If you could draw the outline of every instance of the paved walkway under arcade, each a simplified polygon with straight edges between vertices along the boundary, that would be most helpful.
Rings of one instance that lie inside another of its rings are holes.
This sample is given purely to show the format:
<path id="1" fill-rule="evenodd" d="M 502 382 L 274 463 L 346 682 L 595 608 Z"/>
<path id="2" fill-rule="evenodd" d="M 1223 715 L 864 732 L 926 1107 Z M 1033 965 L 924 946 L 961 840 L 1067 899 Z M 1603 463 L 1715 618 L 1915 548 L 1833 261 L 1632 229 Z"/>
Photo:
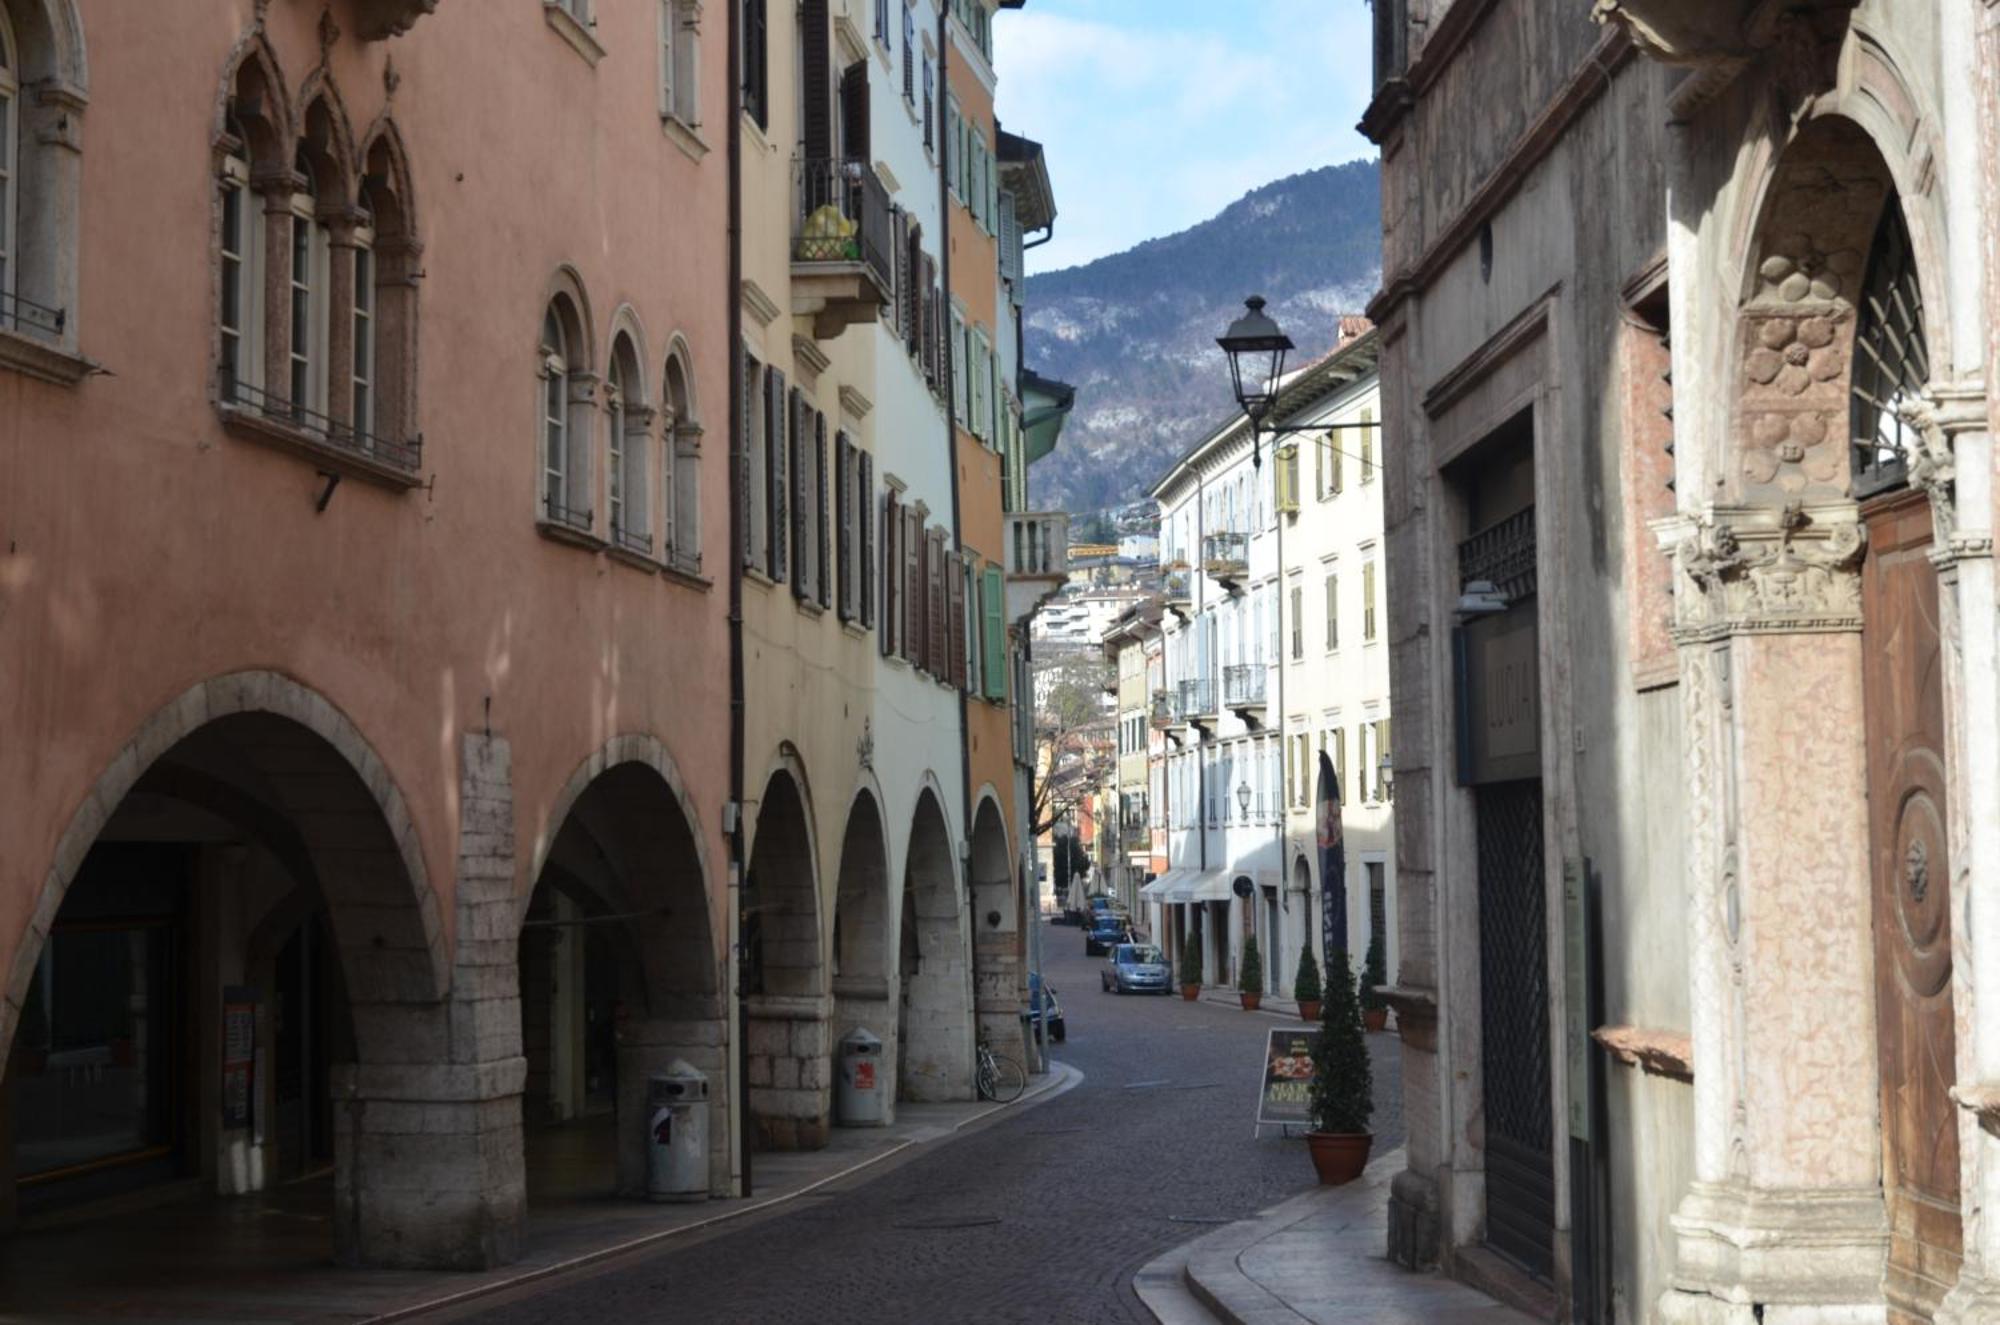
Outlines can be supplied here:
<path id="1" fill-rule="evenodd" d="M 611 1116 L 530 1135 L 528 1163 L 529 1210 L 521 1260 L 493 1271 L 470 1274 L 340 1269 L 331 1262 L 331 1173 L 236 1199 L 195 1196 L 60 1226 L 26 1230 L 0 1242 L 0 1322 L 60 1322 L 129 1319 L 184 1322 L 383 1322 L 490 1294 L 773 1206 L 915 1147 L 945 1139 L 991 1114 L 1052 1098 L 1081 1078 L 1060 1064 L 1014 1104 L 898 1104 L 898 1123 L 888 1128 L 835 1129 L 828 1148 L 815 1152 L 757 1154 L 752 1167 L 757 1191 L 750 1199 L 659 1205 L 612 1197 Z"/>

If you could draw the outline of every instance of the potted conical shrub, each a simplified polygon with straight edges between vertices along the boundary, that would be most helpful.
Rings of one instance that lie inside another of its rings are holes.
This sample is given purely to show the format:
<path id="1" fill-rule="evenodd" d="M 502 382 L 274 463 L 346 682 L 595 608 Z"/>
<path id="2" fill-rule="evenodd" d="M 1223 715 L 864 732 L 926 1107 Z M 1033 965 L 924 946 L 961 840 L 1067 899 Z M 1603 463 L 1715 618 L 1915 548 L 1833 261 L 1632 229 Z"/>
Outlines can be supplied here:
<path id="1" fill-rule="evenodd" d="M 1381 991 L 1387 982 L 1384 957 L 1378 937 L 1371 937 L 1364 961 L 1364 970 L 1359 995 L 1365 1029 L 1369 1032 L 1382 1032 L 1386 1027 L 1389 1006 Z"/>
<path id="2" fill-rule="evenodd" d="M 1293 996 L 1297 1002 L 1301 1019 L 1307 1021 L 1316 1021 L 1320 1018 L 1322 992 L 1320 972 L 1309 942 L 1302 947 L 1294 982 Z"/>
<path id="3" fill-rule="evenodd" d="M 1329 952 L 1319 1035 L 1315 1037 L 1312 1054 L 1314 1070 L 1308 1097 L 1313 1129 L 1306 1137 L 1321 1184 L 1338 1185 L 1357 1178 L 1365 1167 L 1372 1144 L 1372 1077 L 1355 980 L 1345 952 Z"/>
<path id="4" fill-rule="evenodd" d="M 1260 951 L 1254 935 L 1245 935 L 1239 969 L 1238 989 L 1244 1010 L 1258 1010 L 1261 1002 L 1263 976 Z"/>
<path id="5" fill-rule="evenodd" d="M 1203 967 L 1200 945 L 1197 940 L 1191 939 L 1183 945 L 1180 967 L 1181 991 L 1185 1000 L 1192 1001 L 1198 998 L 1203 980 Z"/>

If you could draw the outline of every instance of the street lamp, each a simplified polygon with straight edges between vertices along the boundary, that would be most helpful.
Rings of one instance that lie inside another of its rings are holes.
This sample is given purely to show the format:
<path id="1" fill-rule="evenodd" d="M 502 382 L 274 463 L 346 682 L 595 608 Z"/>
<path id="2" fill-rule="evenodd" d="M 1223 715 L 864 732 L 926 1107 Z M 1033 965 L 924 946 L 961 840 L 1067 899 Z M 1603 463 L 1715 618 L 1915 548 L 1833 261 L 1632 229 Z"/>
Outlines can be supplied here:
<path id="1" fill-rule="evenodd" d="M 1379 760 L 1378 767 L 1378 784 L 1383 790 L 1383 800 L 1393 800 L 1394 771 L 1391 753 L 1383 752 Z"/>
<path id="2" fill-rule="evenodd" d="M 1251 424 L 1254 468 L 1262 467 L 1258 440 L 1262 422 L 1276 401 L 1287 353 L 1295 348 L 1293 342 L 1264 311 L 1266 300 L 1254 295 L 1245 300 L 1246 312 L 1230 325 L 1218 343 L 1228 358 L 1235 397 Z"/>
<path id="3" fill-rule="evenodd" d="M 1246 779 L 1241 782 L 1236 790 L 1236 795 L 1239 805 L 1241 819 L 1247 822 L 1253 791 Z"/>

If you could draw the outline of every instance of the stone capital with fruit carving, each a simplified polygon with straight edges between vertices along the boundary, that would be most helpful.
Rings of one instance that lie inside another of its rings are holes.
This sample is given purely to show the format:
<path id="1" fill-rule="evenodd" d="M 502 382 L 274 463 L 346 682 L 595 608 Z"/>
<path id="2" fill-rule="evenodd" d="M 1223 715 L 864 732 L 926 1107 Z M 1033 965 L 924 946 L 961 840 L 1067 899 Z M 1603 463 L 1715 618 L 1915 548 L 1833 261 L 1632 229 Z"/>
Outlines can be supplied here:
<path id="1" fill-rule="evenodd" d="M 1819 633 L 1859 631 L 1861 622 L 1859 570 L 1866 533 L 1852 504 L 1814 506 L 1792 503 L 1779 510 L 1723 508 L 1660 522 L 1656 530 L 1675 561 L 1676 640 L 1684 645 L 1750 633 Z"/>

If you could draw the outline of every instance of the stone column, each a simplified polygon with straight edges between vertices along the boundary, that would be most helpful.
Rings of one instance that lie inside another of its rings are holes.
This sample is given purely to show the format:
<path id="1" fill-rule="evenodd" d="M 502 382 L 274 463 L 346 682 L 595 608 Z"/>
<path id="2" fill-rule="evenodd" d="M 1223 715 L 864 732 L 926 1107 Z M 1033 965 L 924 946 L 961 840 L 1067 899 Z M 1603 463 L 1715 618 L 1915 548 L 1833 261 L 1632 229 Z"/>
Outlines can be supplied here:
<path id="1" fill-rule="evenodd" d="M 831 1084 L 828 1031 L 832 1000 L 826 995 L 793 996 L 760 994 L 745 998 L 743 1015 L 747 1028 L 749 1106 L 761 1145 L 768 1150 L 816 1150 L 824 1147 L 830 1138 Z"/>
<path id="2" fill-rule="evenodd" d="M 504 738 L 469 733 L 463 737 L 452 986 L 441 1008 L 416 989 L 383 990 L 402 999 L 355 1010 L 372 1019 L 377 1061 L 339 1067 L 334 1074 L 336 1256 L 343 1264 L 422 1268 L 485 1269 L 517 1258 L 525 1201 L 521 1104 L 526 1065 L 520 1046 L 511 761 Z"/>
<path id="3" fill-rule="evenodd" d="M 1695 1066 L 1695 1177 L 1673 1220 L 1679 1264 L 1658 1312 L 1661 1321 L 1748 1325 L 1782 1303 L 1788 1323 L 1879 1320 L 1887 1228 L 1881 1192 L 1876 1045 L 1860 655 L 1862 530 L 1851 503 L 1733 509 L 1685 518 L 1668 532 L 1677 563 L 1677 625 L 1686 720 L 1691 1005 Z"/>

